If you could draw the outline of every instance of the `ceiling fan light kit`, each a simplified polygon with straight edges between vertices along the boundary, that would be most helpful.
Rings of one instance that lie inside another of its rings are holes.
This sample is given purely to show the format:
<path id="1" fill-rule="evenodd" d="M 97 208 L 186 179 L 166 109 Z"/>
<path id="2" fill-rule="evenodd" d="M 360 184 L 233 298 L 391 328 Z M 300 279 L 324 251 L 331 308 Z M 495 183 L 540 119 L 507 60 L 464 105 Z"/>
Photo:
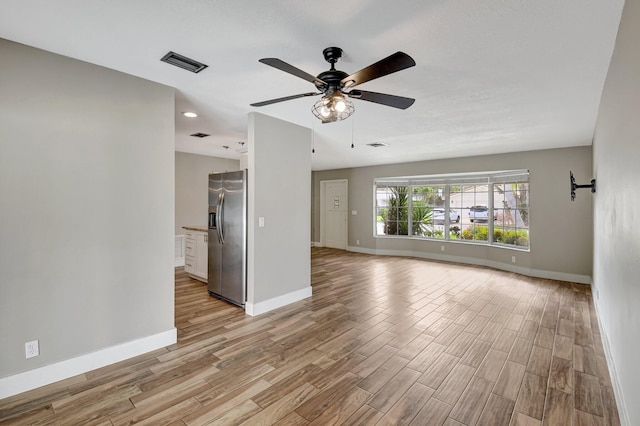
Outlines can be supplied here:
<path id="1" fill-rule="evenodd" d="M 321 73 L 315 77 L 277 58 L 263 58 L 258 61 L 313 83 L 318 91 L 289 96 L 251 104 L 251 106 L 259 107 L 308 96 L 324 95 L 312 106 L 312 113 L 324 123 L 328 123 L 343 120 L 351 116 L 355 111 L 354 105 L 347 97 L 358 99 L 401 109 L 406 109 L 414 103 L 415 99 L 380 93 L 358 90 L 352 90 L 356 85 L 414 66 L 415 62 L 410 56 L 403 52 L 397 52 L 351 75 L 335 68 L 335 63 L 342 57 L 342 49 L 335 47 L 329 47 L 323 50 L 323 55 L 326 61 L 331 64 L 330 70 Z"/>
<path id="2" fill-rule="evenodd" d="M 324 96 L 313 105 L 312 109 L 312 113 L 324 123 L 333 122 L 343 120 L 351 116 L 355 111 L 355 107 L 351 101 L 340 94 L 335 94 L 331 96 Z"/>

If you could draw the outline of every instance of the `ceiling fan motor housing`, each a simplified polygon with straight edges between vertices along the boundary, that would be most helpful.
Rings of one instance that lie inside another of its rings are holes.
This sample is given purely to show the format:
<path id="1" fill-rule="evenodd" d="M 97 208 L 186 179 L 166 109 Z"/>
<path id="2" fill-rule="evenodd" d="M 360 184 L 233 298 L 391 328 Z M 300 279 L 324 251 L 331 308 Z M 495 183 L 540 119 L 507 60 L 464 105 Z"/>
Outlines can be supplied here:
<path id="1" fill-rule="evenodd" d="M 326 83 L 326 86 L 321 85 L 319 82 L 315 82 L 316 88 L 324 93 L 329 94 L 336 90 L 341 88 L 341 80 L 350 75 L 343 71 L 332 69 L 321 73 L 316 77 Z"/>
<path id="2" fill-rule="evenodd" d="M 331 96 L 333 92 L 341 89 L 341 80 L 348 76 L 346 72 L 335 69 L 335 63 L 342 57 L 342 49 L 338 47 L 329 47 L 323 50 L 324 59 L 331 64 L 331 69 L 321 73 L 316 77 L 320 80 L 324 81 L 327 85 L 323 85 L 318 82 L 315 82 L 316 88 L 321 91 L 326 95 Z"/>
<path id="3" fill-rule="evenodd" d="M 326 95 L 330 96 L 337 90 L 341 90 L 342 88 L 341 80 L 349 75 L 345 72 L 336 69 L 335 64 L 342 56 L 342 50 L 338 47 L 328 47 L 322 51 L 325 60 L 331 64 L 331 69 L 320 73 L 317 77 L 320 80 L 324 81 L 327 85 L 323 85 L 316 81 L 315 84 L 317 89 L 324 93 Z"/>

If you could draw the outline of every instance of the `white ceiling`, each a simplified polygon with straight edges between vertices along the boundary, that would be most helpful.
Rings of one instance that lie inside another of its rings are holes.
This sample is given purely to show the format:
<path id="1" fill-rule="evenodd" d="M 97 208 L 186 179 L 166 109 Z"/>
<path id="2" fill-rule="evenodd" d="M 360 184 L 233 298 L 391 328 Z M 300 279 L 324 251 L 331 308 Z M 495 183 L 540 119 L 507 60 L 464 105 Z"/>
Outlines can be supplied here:
<path id="1" fill-rule="evenodd" d="M 289 0 L 1 0 L 0 5 L 0 37 L 135 75 L 176 88 L 176 150 L 237 159 L 240 141 L 247 141 L 247 113 L 256 111 L 315 129 L 313 169 L 317 170 L 591 144 L 600 99 L 625 0 L 405 0 L 401 1 L 327 0 L 316 2 Z M 328 68 L 321 51 L 328 46 L 340 46 L 345 52 L 336 67 L 350 74 L 400 50 L 415 58 L 417 66 L 362 84 L 360 89 L 416 98 L 415 104 L 405 111 L 354 99 L 356 112 L 349 120 L 323 125 L 309 111 L 316 98 L 307 97 L 259 108 L 249 107 L 250 103 L 316 90 L 311 83 L 257 62 L 262 57 L 276 57 L 315 76 Z M 197 75 L 159 61 L 170 50 L 206 63 L 210 67 Z M 186 119 L 179 114 L 190 109 L 201 115 L 195 119 Z M 196 131 L 212 134 L 202 140 L 188 136 Z M 389 146 L 375 149 L 364 145 L 373 142 L 384 142 Z"/>

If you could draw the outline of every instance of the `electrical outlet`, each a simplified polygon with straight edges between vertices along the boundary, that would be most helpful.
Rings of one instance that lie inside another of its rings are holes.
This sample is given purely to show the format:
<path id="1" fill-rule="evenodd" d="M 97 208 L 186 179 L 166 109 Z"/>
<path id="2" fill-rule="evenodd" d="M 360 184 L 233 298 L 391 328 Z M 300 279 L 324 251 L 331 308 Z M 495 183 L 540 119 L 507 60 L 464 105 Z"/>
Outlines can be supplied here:
<path id="1" fill-rule="evenodd" d="M 444 252 L 445 250 L 445 246 L 443 245 L 441 245 L 441 252 Z"/>
<path id="2" fill-rule="evenodd" d="M 358 240 L 356 240 L 356 245 L 359 246 L 360 245 L 360 241 Z"/>
<path id="3" fill-rule="evenodd" d="M 34 357 L 39 356 L 39 341 L 37 340 L 33 340 L 35 341 L 30 341 L 25 343 L 25 351 L 26 359 L 28 359 Z"/>
<path id="4" fill-rule="evenodd" d="M 512 256 L 512 263 L 516 263 L 516 256 Z"/>

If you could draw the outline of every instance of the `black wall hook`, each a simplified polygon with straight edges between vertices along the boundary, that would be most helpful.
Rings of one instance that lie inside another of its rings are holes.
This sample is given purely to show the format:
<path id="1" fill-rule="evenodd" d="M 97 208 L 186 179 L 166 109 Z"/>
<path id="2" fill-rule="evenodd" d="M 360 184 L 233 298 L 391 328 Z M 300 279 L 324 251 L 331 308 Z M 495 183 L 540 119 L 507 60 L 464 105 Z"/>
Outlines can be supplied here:
<path id="1" fill-rule="evenodd" d="M 576 193 L 575 195 L 575 190 L 579 188 L 591 188 L 591 192 L 594 193 L 596 192 L 596 179 L 592 179 L 590 184 L 580 185 L 576 184 L 572 171 L 570 171 L 571 196 L 571 201 L 575 200 Z"/>

